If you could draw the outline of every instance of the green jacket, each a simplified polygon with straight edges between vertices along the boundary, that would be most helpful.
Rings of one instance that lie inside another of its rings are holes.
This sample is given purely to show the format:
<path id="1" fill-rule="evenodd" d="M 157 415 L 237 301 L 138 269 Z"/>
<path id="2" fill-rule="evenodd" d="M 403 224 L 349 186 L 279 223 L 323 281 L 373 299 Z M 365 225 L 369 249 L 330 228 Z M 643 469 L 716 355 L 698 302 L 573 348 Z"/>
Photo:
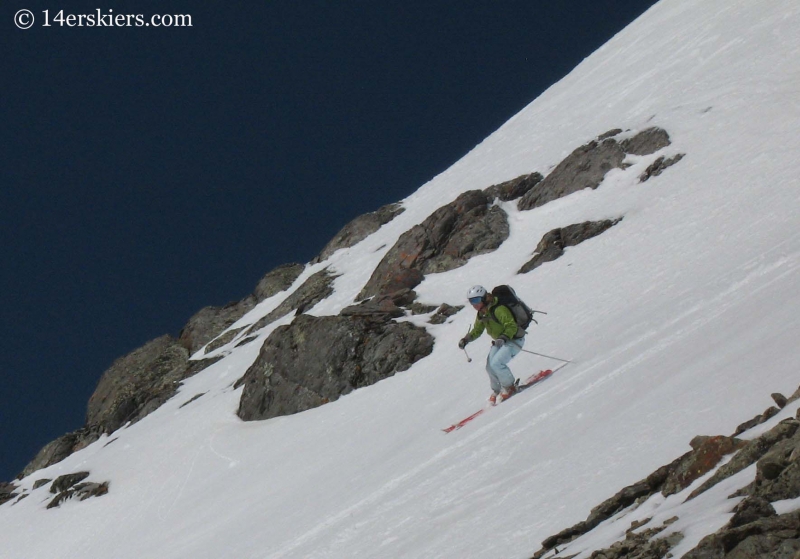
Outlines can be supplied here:
<path id="1" fill-rule="evenodd" d="M 514 338 L 518 331 L 518 326 L 512 313 L 506 306 L 498 305 L 497 301 L 493 301 L 485 310 L 479 311 L 472 329 L 466 337 L 469 342 L 473 341 L 482 335 L 485 329 L 493 339 L 497 339 L 503 335 L 510 340 Z"/>

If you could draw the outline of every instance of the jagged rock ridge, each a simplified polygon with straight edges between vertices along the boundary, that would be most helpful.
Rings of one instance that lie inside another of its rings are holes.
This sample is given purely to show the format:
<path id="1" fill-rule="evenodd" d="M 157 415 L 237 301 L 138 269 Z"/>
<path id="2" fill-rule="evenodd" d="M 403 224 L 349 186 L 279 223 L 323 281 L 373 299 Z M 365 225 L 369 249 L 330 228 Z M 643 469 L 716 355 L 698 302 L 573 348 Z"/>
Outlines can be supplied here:
<path id="1" fill-rule="evenodd" d="M 726 526 L 702 539 L 696 547 L 684 555 L 684 559 L 748 559 L 779 558 L 794 559 L 800 550 L 800 510 L 778 515 L 773 506 L 773 502 L 800 497 L 800 421 L 794 417 L 781 422 L 765 433 L 749 441 L 724 436 L 696 437 L 691 443 L 692 450 L 671 463 L 660 468 L 643 480 L 625 488 L 593 509 L 586 520 L 544 540 L 541 548 L 532 559 L 556 556 L 569 558 L 568 544 L 628 507 L 640 504 L 659 491 L 665 496 L 674 495 L 691 486 L 693 482 L 715 469 L 724 457 L 734 454 L 732 458 L 716 470 L 713 475 L 688 495 L 686 501 L 692 500 L 751 465 L 756 464 L 756 475 L 752 482 L 729 496 L 745 498 L 731 509 L 734 514 Z M 591 559 L 662 559 L 683 538 L 679 532 L 661 539 L 655 537 L 667 527 L 660 527 L 637 533 L 632 531 L 648 525 L 648 519 L 631 527 L 625 540 L 591 554 Z M 772 395 L 783 406 L 800 399 L 800 389 L 790 398 Z M 756 418 L 763 422 L 765 413 Z M 759 423 L 748 422 L 752 428 Z"/>
<path id="2" fill-rule="evenodd" d="M 415 304 L 412 288 L 422 281 L 425 274 L 448 271 L 463 265 L 473 256 L 494 251 L 509 235 L 507 216 L 494 202 L 519 200 L 519 209 L 530 209 L 587 187 L 596 189 L 609 169 L 624 167 L 626 154 L 650 154 L 670 144 L 668 133 L 660 129 L 652 128 L 622 140 L 616 140 L 623 130 L 613 130 L 574 151 L 546 177 L 534 172 L 479 190 L 465 192 L 451 203 L 436 210 L 423 222 L 402 235 L 380 263 L 357 299 L 375 298 L 366 305 L 347 308 L 338 319 L 350 320 L 368 318 L 374 323 L 402 316 L 407 313 L 431 313 L 435 307 Z M 221 307 L 206 307 L 191 317 L 177 339 L 167 336 L 152 341 L 119 360 L 104 374 L 90 401 L 86 426 L 46 445 L 20 475 L 26 475 L 57 462 L 127 423 L 141 420 L 173 396 L 181 381 L 225 356 L 190 362 L 188 357 L 204 347 L 207 354 L 236 341 L 238 346 L 254 341 L 258 330 L 293 311 L 299 315 L 330 295 L 336 274 L 328 269 L 316 273 L 287 297 L 276 309 L 252 325 L 233 330 L 229 327 L 262 301 L 291 287 L 306 267 L 300 264 L 287 264 L 273 270 L 264 276 L 252 294 L 240 301 Z M 520 272 L 527 272 L 556 257 L 567 247 L 598 234 L 620 220 L 578 224 L 552 231 L 542 239 L 534 257 Z M 396 203 L 350 221 L 325 248 L 314 261 L 326 260 L 338 249 L 353 246 L 402 213 L 403 208 Z M 680 160 L 680 155 L 667 160 L 660 158 L 645 173 L 648 179 Z M 441 323 L 459 309 L 443 305 L 431 318 L 431 324 Z M 321 402 L 349 389 L 340 387 L 310 400 Z M 278 408 L 298 411 L 309 403 L 281 404 Z M 378 380 L 392 373 L 382 370 L 362 378 Z M 386 331 L 393 331 L 394 327 L 384 324 Z M 352 386 L 362 386 L 361 380 Z"/>

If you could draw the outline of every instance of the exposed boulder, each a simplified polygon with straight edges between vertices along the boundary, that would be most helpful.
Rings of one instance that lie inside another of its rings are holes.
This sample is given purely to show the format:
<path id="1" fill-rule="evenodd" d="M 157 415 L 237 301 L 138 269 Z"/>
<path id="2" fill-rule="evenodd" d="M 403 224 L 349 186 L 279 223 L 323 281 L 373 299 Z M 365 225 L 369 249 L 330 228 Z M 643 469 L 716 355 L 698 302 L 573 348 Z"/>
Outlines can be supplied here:
<path id="1" fill-rule="evenodd" d="M 652 127 L 638 133 L 634 137 L 621 141 L 621 147 L 625 153 L 642 156 L 652 154 L 661 149 L 670 145 L 671 143 L 668 133 L 664 130 L 656 127 Z"/>
<path id="2" fill-rule="evenodd" d="M 774 446 L 780 442 L 793 437 L 797 433 L 800 422 L 790 419 L 782 422 L 758 438 L 748 441 L 727 463 L 723 465 L 707 480 L 690 494 L 688 499 L 692 499 L 724 480 L 743 470 L 761 458 Z"/>
<path id="3" fill-rule="evenodd" d="M 15 498 L 19 495 L 16 491 L 17 487 L 13 484 L 4 482 L 0 482 L 0 505 L 1 505 Z"/>
<path id="4" fill-rule="evenodd" d="M 206 345 L 204 352 L 205 354 L 209 354 L 226 345 L 233 341 L 247 326 L 228 330 L 219 335 Z"/>
<path id="5" fill-rule="evenodd" d="M 685 154 L 678 154 L 670 158 L 663 156 L 659 157 L 656 161 L 649 166 L 647 168 L 639 177 L 640 182 L 645 182 L 651 178 L 659 175 L 666 169 L 682 160 Z"/>
<path id="6" fill-rule="evenodd" d="M 310 277 L 275 309 L 250 327 L 246 333 L 251 334 L 294 311 L 299 315 L 333 293 L 333 281 L 337 276 L 327 268 L 316 273 Z"/>
<path id="7" fill-rule="evenodd" d="M 405 316 L 405 311 L 399 306 L 404 303 L 404 299 L 409 292 L 414 293 L 412 290 L 402 290 L 393 294 L 377 296 L 355 305 L 348 306 L 340 312 L 340 316 L 367 318 L 379 322 L 387 322 L 392 319 Z"/>
<path id="8" fill-rule="evenodd" d="M 662 488 L 662 494 L 666 496 L 678 493 L 688 487 L 695 481 L 713 469 L 721 460 L 725 456 L 742 448 L 746 443 L 735 438 L 722 436 L 696 438 L 692 446 L 694 450 L 683 458 L 670 473 Z"/>
<path id="9" fill-rule="evenodd" d="M 787 405 L 788 399 L 783 395 L 779 393 L 771 393 L 771 397 L 778 407 L 782 409 Z"/>
<path id="10" fill-rule="evenodd" d="M 341 229 L 312 262 L 312 264 L 324 261 L 339 249 L 353 246 L 370 235 L 406 210 L 398 203 L 385 205 L 376 211 L 359 216 L 350 222 Z"/>
<path id="11" fill-rule="evenodd" d="M 535 256 L 523 266 L 518 273 L 527 273 L 547 262 L 553 261 L 563 255 L 564 249 L 570 246 L 575 246 L 588 239 L 599 235 L 620 222 L 622 218 L 612 220 L 606 220 L 591 222 L 589 221 L 552 230 L 544 235 L 535 249 Z"/>
<path id="12" fill-rule="evenodd" d="M 435 324 L 443 324 L 447 319 L 461 311 L 464 307 L 463 305 L 459 306 L 452 306 L 445 303 L 439 307 L 430 319 L 428 323 Z"/>
<path id="13" fill-rule="evenodd" d="M 755 522 L 762 518 L 777 516 L 777 513 L 771 503 L 765 499 L 758 497 L 749 497 L 738 504 L 733 510 L 734 515 L 728 523 L 728 527 L 734 528 Z"/>
<path id="14" fill-rule="evenodd" d="M 222 357 L 189 362 L 189 356 L 222 332 L 262 300 L 290 287 L 306 266 L 299 264 L 287 264 L 272 270 L 260 280 L 253 294 L 241 301 L 221 308 L 208 307 L 195 314 L 181 331 L 179 339 L 163 336 L 119 359 L 103 374 L 88 404 L 86 425 L 81 429 L 68 433 L 44 446 L 18 476 L 25 477 L 38 470 L 59 462 L 68 456 L 96 441 L 104 433 L 110 433 L 129 422 L 138 421 L 155 410 L 174 395 L 181 381 L 201 371 Z"/>
<path id="15" fill-rule="evenodd" d="M 275 295 L 280 292 L 287 290 L 301 274 L 305 270 L 305 265 L 297 263 L 290 263 L 279 266 L 268 273 L 259 281 L 254 290 L 253 296 L 255 299 L 256 304 Z"/>
<path id="16" fill-rule="evenodd" d="M 601 523 L 638 501 L 646 499 L 661 489 L 670 475 L 686 457 L 688 453 L 669 464 L 660 468 L 641 481 L 626 487 L 609 499 L 592 509 L 587 520 L 578 523 L 542 541 L 542 548 L 534 557 L 544 555 L 550 550 L 570 542 L 593 529 Z"/>
<path id="17" fill-rule="evenodd" d="M 263 419 L 300 412 L 319 406 L 361 387 L 369 385 L 407 369 L 418 360 L 430 354 L 433 348 L 433 338 L 423 329 L 407 323 L 368 319 L 350 316 L 320 317 L 300 315 L 290 325 L 278 327 L 265 342 L 257 359 L 235 386 L 244 386 L 238 413 L 239 417 L 246 421 Z"/>
<path id="18" fill-rule="evenodd" d="M 385 295 L 404 289 L 412 289 L 421 282 L 425 274 L 449 271 L 464 265 L 473 256 L 495 251 L 510 234 L 505 212 L 498 207 L 491 205 L 492 198 L 482 191 L 474 190 L 463 193 L 453 202 L 437 210 L 424 221 L 402 235 L 392 249 L 388 251 L 357 298 L 361 300 L 380 294 Z"/>
<path id="19" fill-rule="evenodd" d="M 612 138 L 600 141 L 595 140 L 576 149 L 560 163 L 555 167 L 553 171 L 524 196 L 520 200 L 517 207 L 521 210 L 530 210 L 543 205 L 549 202 L 587 188 L 596 189 L 600 184 L 608 171 L 614 168 L 620 168 L 626 154 L 618 142 Z"/>
<path id="20" fill-rule="evenodd" d="M 102 432 L 110 433 L 129 422 L 137 421 L 151 412 L 162 404 L 174 394 L 187 368 L 188 352 L 184 346 L 170 336 L 162 336 L 116 361 L 102 376 L 94 393 L 90 398 L 87 409 L 87 426 L 100 427 Z"/>
<path id="21" fill-rule="evenodd" d="M 496 198 L 505 202 L 512 201 L 522 197 L 544 179 L 540 172 L 530 173 L 502 183 L 488 187 L 483 191 L 492 199 Z"/>
<path id="22" fill-rule="evenodd" d="M 589 559 L 662 559 L 669 556 L 668 552 L 684 538 L 681 534 L 674 534 L 665 538 L 656 538 L 657 535 L 667 528 L 668 524 L 658 527 L 636 532 L 632 530 L 627 531 L 624 539 L 613 544 L 609 548 L 596 551 L 591 555 Z M 545 553 L 535 554 L 534 559 L 542 557 Z"/>
<path id="23" fill-rule="evenodd" d="M 754 481 L 730 497 L 747 497 L 733 509 L 734 514 L 728 524 L 719 531 L 703 539 L 697 547 L 683 557 L 691 559 L 719 559 L 794 558 L 800 547 L 800 510 L 778 516 L 771 502 L 800 497 L 800 422 L 792 418 L 783 421 L 759 437 L 746 442 L 730 437 L 696 437 L 691 443 L 693 450 L 653 473 L 644 480 L 626 488 L 613 497 L 594 508 L 587 520 L 544 540 L 542 549 L 533 556 L 542 557 L 558 546 L 569 543 L 635 502 L 642 502 L 659 489 L 665 496 L 677 493 L 714 468 L 725 455 L 735 452 L 734 456 L 688 497 L 688 501 L 757 461 L 757 473 Z M 607 549 L 594 552 L 591 557 L 597 559 L 660 557 L 678 541 L 679 533 L 667 538 L 668 547 L 651 537 L 655 532 L 644 531 L 645 538 L 632 538 L 630 532 L 626 538 Z M 649 519 L 635 525 L 634 530 L 648 523 Z"/>
<path id="24" fill-rule="evenodd" d="M 89 498 L 102 496 L 108 494 L 109 490 L 109 482 L 98 483 L 92 482 L 88 482 L 75 485 L 61 492 L 48 504 L 46 508 L 50 509 L 58 507 L 66 501 L 74 498 L 80 501 L 84 501 Z"/>
<path id="25" fill-rule="evenodd" d="M 88 472 L 77 472 L 77 473 L 62 475 L 54 480 L 49 491 L 53 494 L 57 494 L 65 491 L 89 477 L 90 473 Z"/>
<path id="26" fill-rule="evenodd" d="M 771 406 L 761 414 L 748 421 L 743 423 L 738 426 L 734 433 L 734 437 L 756 426 L 765 422 L 776 415 L 780 411 L 776 406 Z"/>
<path id="27" fill-rule="evenodd" d="M 240 301 L 231 303 L 222 307 L 205 307 L 191 317 L 179 334 L 179 340 L 188 350 L 191 355 L 211 341 L 228 328 L 253 308 L 260 302 L 276 294 L 289 288 L 306 267 L 301 264 L 292 263 L 280 266 L 266 274 L 258 283 L 253 294 Z"/>
<path id="28" fill-rule="evenodd" d="M 626 154 L 645 155 L 650 154 L 670 144 L 669 136 L 663 129 L 651 128 L 638 133 L 633 137 L 620 142 L 608 135 L 615 131 L 607 133 L 575 150 L 554 168 L 552 172 L 522 197 L 517 205 L 520 210 L 530 210 L 562 197 L 587 188 L 595 189 L 600 185 L 608 171 L 615 168 L 622 168 Z"/>
<path id="29" fill-rule="evenodd" d="M 71 454 L 79 438 L 78 432 L 72 432 L 64 435 L 47 444 L 41 449 L 30 463 L 21 471 L 20 477 L 25 477 L 38 470 L 59 462 Z"/>
<path id="30" fill-rule="evenodd" d="M 242 301 L 231 303 L 222 307 L 215 307 L 211 306 L 203 308 L 190 318 L 179 334 L 179 340 L 187 349 L 190 355 L 194 353 L 211 341 L 255 306 L 255 299 L 251 296 Z"/>
<path id="31" fill-rule="evenodd" d="M 702 539 L 698 546 L 684 555 L 684 559 L 793 559 L 800 550 L 800 510 L 785 515 L 761 517 L 754 521 L 735 527 L 727 527 Z"/>
<path id="32" fill-rule="evenodd" d="M 33 490 L 36 490 L 52 482 L 52 479 L 48 479 L 44 478 L 46 479 L 40 479 L 33 483 Z"/>

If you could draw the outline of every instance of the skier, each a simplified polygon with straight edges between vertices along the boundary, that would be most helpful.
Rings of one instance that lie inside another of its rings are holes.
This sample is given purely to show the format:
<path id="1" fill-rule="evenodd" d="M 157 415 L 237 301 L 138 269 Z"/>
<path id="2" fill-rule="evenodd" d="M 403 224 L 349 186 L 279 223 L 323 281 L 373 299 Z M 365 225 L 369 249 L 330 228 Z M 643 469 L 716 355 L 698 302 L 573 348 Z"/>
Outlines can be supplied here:
<path id="1" fill-rule="evenodd" d="M 524 345 L 526 332 L 518 326 L 513 314 L 509 308 L 503 305 L 499 305 L 495 297 L 482 286 L 476 285 L 471 288 L 468 293 L 468 299 L 477 312 L 477 316 L 473 327 L 469 333 L 459 341 L 458 347 L 463 350 L 467 344 L 477 339 L 486 330 L 493 339 L 492 346 L 487 357 L 486 370 L 489 375 L 492 393 L 488 400 L 492 404 L 505 400 L 514 394 L 516 390 L 515 384 L 516 379 L 507 365 L 511 359 L 517 355 Z"/>

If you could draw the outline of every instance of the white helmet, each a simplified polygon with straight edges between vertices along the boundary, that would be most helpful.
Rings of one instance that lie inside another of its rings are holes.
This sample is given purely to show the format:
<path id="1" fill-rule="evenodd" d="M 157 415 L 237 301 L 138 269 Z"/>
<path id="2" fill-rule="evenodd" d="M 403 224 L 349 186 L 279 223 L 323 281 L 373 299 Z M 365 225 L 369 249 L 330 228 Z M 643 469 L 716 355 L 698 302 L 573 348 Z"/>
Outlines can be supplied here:
<path id="1" fill-rule="evenodd" d="M 483 300 L 487 294 L 487 290 L 483 286 L 479 285 L 474 285 L 468 292 L 468 299 L 478 298 L 479 296 Z"/>

